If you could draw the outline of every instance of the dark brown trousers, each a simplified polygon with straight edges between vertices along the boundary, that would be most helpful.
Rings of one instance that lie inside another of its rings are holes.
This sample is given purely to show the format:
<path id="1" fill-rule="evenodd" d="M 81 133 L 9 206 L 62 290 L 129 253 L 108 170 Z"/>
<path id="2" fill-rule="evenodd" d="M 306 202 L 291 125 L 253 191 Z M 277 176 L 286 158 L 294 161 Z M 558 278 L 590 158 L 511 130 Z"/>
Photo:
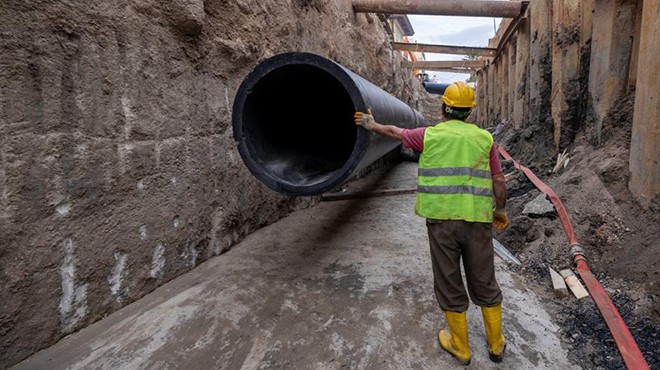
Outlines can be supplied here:
<path id="1" fill-rule="evenodd" d="M 455 220 L 428 220 L 427 222 L 434 277 L 434 288 L 437 300 L 443 311 L 463 312 L 468 309 L 469 302 L 462 279 L 460 261 L 462 257 L 468 288 L 469 296 L 475 305 L 489 307 L 502 303 L 502 294 L 495 277 L 494 266 L 494 253 L 490 223 L 480 223 Z"/>

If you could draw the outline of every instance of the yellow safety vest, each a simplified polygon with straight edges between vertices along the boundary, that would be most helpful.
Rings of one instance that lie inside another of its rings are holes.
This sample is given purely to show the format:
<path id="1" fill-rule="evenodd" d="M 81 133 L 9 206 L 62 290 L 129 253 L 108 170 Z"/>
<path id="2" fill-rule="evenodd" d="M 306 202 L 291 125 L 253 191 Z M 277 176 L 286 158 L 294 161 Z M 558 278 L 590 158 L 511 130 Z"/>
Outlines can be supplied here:
<path id="1" fill-rule="evenodd" d="M 471 222 L 491 223 L 493 219 L 493 198 L 490 162 L 490 152 L 494 141 L 491 134 L 475 125 L 456 120 L 450 120 L 425 129 L 424 146 L 419 163 L 417 200 L 415 210 L 418 215 L 429 219 L 446 220 L 463 220 Z"/>

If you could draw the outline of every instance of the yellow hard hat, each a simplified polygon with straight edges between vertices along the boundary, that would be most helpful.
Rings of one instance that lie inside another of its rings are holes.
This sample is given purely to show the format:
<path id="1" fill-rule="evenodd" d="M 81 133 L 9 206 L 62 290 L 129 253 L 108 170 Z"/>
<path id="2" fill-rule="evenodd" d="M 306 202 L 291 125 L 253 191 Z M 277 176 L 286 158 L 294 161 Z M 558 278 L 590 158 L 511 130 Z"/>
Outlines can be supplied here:
<path id="1" fill-rule="evenodd" d="M 447 87 L 442 98 L 442 100 L 447 106 L 459 108 L 471 108 L 476 105 L 475 98 L 475 94 L 473 89 L 464 82 L 460 81 L 454 83 Z"/>

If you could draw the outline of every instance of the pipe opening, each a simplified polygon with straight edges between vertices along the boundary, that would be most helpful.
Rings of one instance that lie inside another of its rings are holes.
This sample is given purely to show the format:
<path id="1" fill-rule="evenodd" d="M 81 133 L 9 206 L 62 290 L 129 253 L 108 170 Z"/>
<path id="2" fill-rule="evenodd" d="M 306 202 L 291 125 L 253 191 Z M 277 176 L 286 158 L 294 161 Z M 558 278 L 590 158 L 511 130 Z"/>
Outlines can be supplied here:
<path id="1" fill-rule="evenodd" d="M 243 131 L 249 151 L 264 173 L 280 182 L 296 186 L 308 186 L 321 183 L 331 178 L 341 170 L 353 152 L 357 137 L 357 128 L 353 122 L 355 106 L 346 88 L 328 72 L 318 67 L 307 64 L 288 64 L 275 69 L 259 79 L 248 94 L 243 107 Z"/>

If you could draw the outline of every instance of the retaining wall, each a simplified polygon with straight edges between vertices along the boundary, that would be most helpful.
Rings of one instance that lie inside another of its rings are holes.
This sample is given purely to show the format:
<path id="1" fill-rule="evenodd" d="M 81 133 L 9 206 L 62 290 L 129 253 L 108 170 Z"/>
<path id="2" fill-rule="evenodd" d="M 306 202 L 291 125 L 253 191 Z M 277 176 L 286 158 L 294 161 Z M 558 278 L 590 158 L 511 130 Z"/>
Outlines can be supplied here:
<path id="1" fill-rule="evenodd" d="M 623 131 L 632 131 L 630 162 L 630 189 L 637 200 L 646 208 L 658 200 L 660 171 L 659 165 L 660 147 L 656 144 L 659 130 L 658 117 L 658 95 L 660 88 L 660 68 L 657 61 L 658 39 L 657 2 L 650 0 L 592 0 L 584 1 L 562 0 L 538 0 L 530 2 L 521 22 L 509 39 L 505 40 L 506 29 L 516 20 L 504 18 L 496 35 L 489 43 L 489 47 L 499 47 L 500 53 L 494 58 L 486 58 L 487 66 L 477 73 L 478 121 L 485 126 L 493 126 L 503 122 L 539 135 L 549 135 L 556 154 L 570 146 L 578 132 L 582 132 L 593 145 L 598 146 L 611 137 L 621 125 L 629 125 Z"/>

